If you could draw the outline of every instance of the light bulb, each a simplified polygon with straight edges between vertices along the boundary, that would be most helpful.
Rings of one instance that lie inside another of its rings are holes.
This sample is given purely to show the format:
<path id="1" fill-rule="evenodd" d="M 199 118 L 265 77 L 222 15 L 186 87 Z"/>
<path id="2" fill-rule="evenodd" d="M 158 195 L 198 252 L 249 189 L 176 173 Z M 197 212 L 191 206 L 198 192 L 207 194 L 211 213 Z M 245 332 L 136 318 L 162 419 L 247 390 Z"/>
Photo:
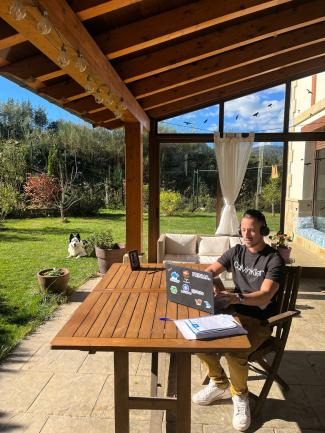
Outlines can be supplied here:
<path id="1" fill-rule="evenodd" d="M 14 0 L 11 5 L 10 8 L 10 14 L 14 19 L 18 21 L 23 20 L 26 16 L 26 9 L 21 2 L 22 1 L 16 0 Z"/>
<path id="2" fill-rule="evenodd" d="M 122 111 L 125 111 L 127 109 L 127 105 L 123 99 L 122 99 L 120 103 L 120 107 Z"/>
<path id="3" fill-rule="evenodd" d="M 61 67 L 65 67 L 69 65 L 70 64 L 70 60 L 66 49 L 65 45 L 62 45 L 58 58 L 58 62 Z"/>
<path id="4" fill-rule="evenodd" d="M 114 114 L 115 114 L 116 118 L 122 119 L 124 112 L 121 108 L 120 105 L 116 110 Z"/>
<path id="5" fill-rule="evenodd" d="M 99 90 L 97 90 L 96 94 L 94 96 L 95 101 L 97 104 L 101 104 L 103 102 L 103 98 Z"/>
<path id="6" fill-rule="evenodd" d="M 90 93 L 91 95 L 94 91 L 94 85 L 92 83 L 90 76 L 89 77 L 88 75 L 87 80 L 85 87 L 86 92 Z"/>
<path id="7" fill-rule="evenodd" d="M 83 56 L 80 52 L 78 52 L 78 56 L 76 62 L 76 67 L 80 72 L 84 72 L 86 70 L 87 66 L 86 62 Z"/>
<path id="8" fill-rule="evenodd" d="M 40 20 L 37 25 L 37 29 L 41 34 L 46 35 L 50 33 L 52 29 L 52 25 L 48 17 L 48 14 L 46 10 L 43 11 L 43 16 Z"/>

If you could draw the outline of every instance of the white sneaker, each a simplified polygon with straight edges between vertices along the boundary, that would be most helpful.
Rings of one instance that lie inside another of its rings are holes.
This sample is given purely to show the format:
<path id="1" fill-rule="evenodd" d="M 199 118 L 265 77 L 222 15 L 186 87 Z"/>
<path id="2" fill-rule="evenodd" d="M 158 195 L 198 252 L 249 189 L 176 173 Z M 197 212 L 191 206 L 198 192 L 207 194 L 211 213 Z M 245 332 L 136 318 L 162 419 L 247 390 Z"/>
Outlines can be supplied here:
<path id="1" fill-rule="evenodd" d="M 234 407 L 233 420 L 233 426 L 236 430 L 243 431 L 247 430 L 251 423 L 251 419 L 249 401 L 248 396 L 242 396 L 234 395 L 232 398 Z"/>
<path id="2" fill-rule="evenodd" d="M 231 398 L 230 388 L 228 387 L 224 389 L 220 388 L 216 385 L 214 381 L 210 380 L 209 384 L 198 392 L 192 396 L 192 402 L 201 405 L 208 405 L 212 403 L 213 401 L 227 399 Z"/>

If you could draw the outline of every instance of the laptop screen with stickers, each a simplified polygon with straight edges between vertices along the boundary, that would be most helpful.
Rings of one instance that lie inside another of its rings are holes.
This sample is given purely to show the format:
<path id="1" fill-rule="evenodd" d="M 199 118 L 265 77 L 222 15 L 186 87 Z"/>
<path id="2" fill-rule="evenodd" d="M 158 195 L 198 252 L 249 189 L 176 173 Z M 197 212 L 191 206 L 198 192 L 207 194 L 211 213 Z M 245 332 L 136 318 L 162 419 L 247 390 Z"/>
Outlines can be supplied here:
<path id="1" fill-rule="evenodd" d="M 212 273 L 191 268 L 176 266 L 175 265 L 166 263 L 166 279 L 167 297 L 169 301 L 175 302 L 193 308 L 213 314 L 214 314 L 214 305 L 213 282 Z"/>

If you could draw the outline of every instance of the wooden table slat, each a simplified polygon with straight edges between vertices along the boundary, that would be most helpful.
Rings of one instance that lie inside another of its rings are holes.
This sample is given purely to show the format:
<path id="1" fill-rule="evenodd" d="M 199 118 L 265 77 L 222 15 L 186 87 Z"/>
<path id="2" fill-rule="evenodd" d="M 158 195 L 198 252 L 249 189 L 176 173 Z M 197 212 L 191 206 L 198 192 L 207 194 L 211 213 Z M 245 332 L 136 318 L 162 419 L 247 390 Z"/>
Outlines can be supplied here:
<path id="1" fill-rule="evenodd" d="M 144 280 L 146 276 L 147 271 L 137 271 L 137 278 L 132 289 L 137 289 L 144 288 L 143 283 Z"/>
<path id="2" fill-rule="evenodd" d="M 92 309 L 81 324 L 74 334 L 74 336 L 79 337 L 83 337 L 87 335 L 92 326 L 95 322 L 100 314 L 105 305 L 109 300 L 112 294 L 112 292 L 101 292 L 101 295 Z"/>
<path id="3" fill-rule="evenodd" d="M 134 311 L 134 309 L 139 297 L 139 293 L 131 293 L 128 300 L 127 304 L 120 317 L 117 324 L 113 334 L 112 335 L 113 338 L 119 338 L 124 337 L 126 333 L 129 326 L 130 320 Z"/>
<path id="4" fill-rule="evenodd" d="M 105 285 L 107 286 L 105 287 L 110 289 L 113 288 L 117 288 L 121 278 L 122 278 L 127 268 L 125 265 L 121 265 L 120 267 L 114 276 L 111 280 L 109 284 Z"/>
<path id="5" fill-rule="evenodd" d="M 99 337 L 106 323 L 109 318 L 112 311 L 115 305 L 119 298 L 119 293 L 117 292 L 107 292 L 112 294 L 111 295 L 109 299 L 109 301 L 105 305 L 98 316 L 96 320 L 91 328 L 88 333 L 88 337 L 95 338 L 95 337 Z"/>
<path id="6" fill-rule="evenodd" d="M 130 287 L 130 285 L 128 281 L 132 273 L 131 267 L 129 266 L 128 265 L 125 269 L 124 273 L 119 282 L 117 286 L 117 289 L 121 289 Z"/>
<path id="7" fill-rule="evenodd" d="M 105 274 L 98 284 L 96 286 L 93 291 L 100 291 L 104 290 L 113 278 L 122 265 L 121 263 L 114 263 Z"/>
<path id="8" fill-rule="evenodd" d="M 118 301 L 114 306 L 109 318 L 108 319 L 103 329 L 100 334 L 100 338 L 101 337 L 107 338 L 112 336 L 122 313 L 130 295 L 130 293 L 128 292 L 119 292 L 119 297 Z"/>
<path id="9" fill-rule="evenodd" d="M 75 312 L 69 320 L 59 332 L 57 335 L 59 336 L 72 337 L 87 315 L 92 308 L 100 297 L 102 292 L 97 292 L 89 295 L 87 297 Z"/>
<path id="10" fill-rule="evenodd" d="M 166 323 L 165 330 L 165 338 L 177 338 L 177 329 L 175 324 L 171 321 L 167 321 Z M 167 304 L 166 317 L 174 320 L 177 316 L 177 304 L 173 302 L 168 301 Z"/>
<path id="11" fill-rule="evenodd" d="M 127 330 L 126 334 L 126 338 L 135 338 L 138 336 L 139 330 L 141 326 L 149 295 L 149 291 L 144 293 L 140 293 L 138 299 L 137 303 L 135 307 L 134 312 Z"/>
<path id="12" fill-rule="evenodd" d="M 166 321 L 164 321 L 160 320 L 160 317 L 166 317 L 166 309 L 167 305 L 166 300 L 166 293 L 162 292 L 161 291 L 158 295 L 158 299 L 155 313 L 154 318 L 151 336 L 151 338 L 164 338 L 165 336 L 165 329 Z"/>
<path id="13" fill-rule="evenodd" d="M 156 289 L 160 288 L 162 276 L 163 272 L 164 274 L 165 272 L 160 270 L 162 269 L 158 267 L 155 267 L 155 274 L 154 274 L 151 286 L 152 289 Z"/>
<path id="14" fill-rule="evenodd" d="M 143 320 L 138 335 L 139 338 L 145 338 L 150 339 L 152 328 L 153 323 L 155 315 L 157 300 L 158 302 L 158 292 L 154 292 L 156 293 L 149 293 L 149 296 L 144 314 Z"/>

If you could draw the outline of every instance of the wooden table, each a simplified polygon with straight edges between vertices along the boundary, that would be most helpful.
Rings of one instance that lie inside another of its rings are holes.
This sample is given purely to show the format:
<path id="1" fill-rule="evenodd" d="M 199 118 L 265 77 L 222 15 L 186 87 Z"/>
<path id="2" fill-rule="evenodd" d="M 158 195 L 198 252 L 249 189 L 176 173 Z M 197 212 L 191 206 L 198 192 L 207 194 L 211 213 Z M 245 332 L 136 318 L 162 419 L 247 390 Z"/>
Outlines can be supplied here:
<path id="1" fill-rule="evenodd" d="M 176 433 L 190 433 L 191 425 L 191 354 L 198 352 L 222 352 L 250 348 L 249 342 L 246 336 L 236 336 L 213 340 L 189 341 L 184 339 L 173 322 L 159 320 L 160 316 L 180 319 L 207 314 L 166 300 L 166 282 L 164 268 L 158 264 L 143 265 L 141 271 L 131 271 L 129 264 L 114 264 L 77 310 L 51 343 L 53 349 L 75 349 L 93 352 L 100 351 L 114 351 L 115 403 L 115 433 L 129 433 L 129 409 L 170 410 L 176 411 Z M 152 387 L 152 395 L 148 397 L 129 397 L 128 352 L 153 352 Z M 157 384 L 157 366 L 158 352 L 175 353 L 176 365 L 177 398 L 158 398 L 154 389 Z M 206 265 L 196 265 L 192 267 L 204 269 Z"/>

